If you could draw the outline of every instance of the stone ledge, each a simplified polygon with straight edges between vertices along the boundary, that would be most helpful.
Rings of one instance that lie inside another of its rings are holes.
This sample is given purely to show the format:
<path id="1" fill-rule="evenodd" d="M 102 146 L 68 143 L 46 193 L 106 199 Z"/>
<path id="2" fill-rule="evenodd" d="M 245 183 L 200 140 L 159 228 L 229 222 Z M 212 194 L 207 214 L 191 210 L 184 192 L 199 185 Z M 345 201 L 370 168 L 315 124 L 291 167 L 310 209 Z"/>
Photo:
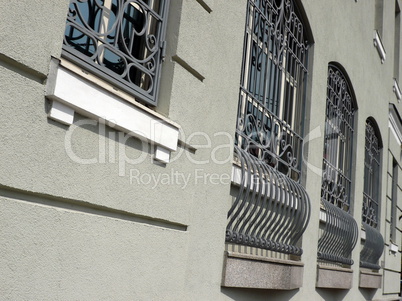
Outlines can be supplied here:
<path id="1" fill-rule="evenodd" d="M 254 256 L 225 252 L 225 260 L 223 273 L 222 286 L 226 287 L 249 288 L 265 289 L 288 290 L 292 290 L 302 287 L 303 272 L 303 263 L 286 260 L 281 260 L 265 258 Z"/>
<path id="2" fill-rule="evenodd" d="M 361 288 L 365 288 L 378 289 L 382 287 L 382 275 L 377 272 L 371 272 L 373 271 L 361 269 L 360 272 L 359 283 L 359 287 Z"/>
<path id="3" fill-rule="evenodd" d="M 336 267 L 318 265 L 317 270 L 317 276 L 316 287 L 319 288 L 342 289 L 352 289 L 353 273 L 351 269 Z"/>

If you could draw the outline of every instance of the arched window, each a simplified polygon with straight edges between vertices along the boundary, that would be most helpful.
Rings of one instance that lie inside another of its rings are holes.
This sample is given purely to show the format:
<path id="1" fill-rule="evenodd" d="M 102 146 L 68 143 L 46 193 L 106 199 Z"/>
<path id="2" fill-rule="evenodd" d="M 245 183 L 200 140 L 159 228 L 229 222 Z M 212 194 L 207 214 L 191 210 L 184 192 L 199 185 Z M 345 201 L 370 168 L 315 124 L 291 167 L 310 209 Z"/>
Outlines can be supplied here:
<path id="1" fill-rule="evenodd" d="M 376 270 L 381 269 L 378 264 L 378 260 L 382 254 L 384 246 L 384 241 L 379 229 L 380 189 L 380 173 L 381 159 L 380 159 L 382 144 L 379 132 L 377 125 L 373 119 L 370 118 L 366 120 L 365 143 L 364 174 L 364 188 L 363 195 L 362 218 L 362 226 L 365 232 L 364 239 L 364 246 L 360 254 L 360 266 Z"/>
<path id="2" fill-rule="evenodd" d="M 321 221 L 323 230 L 318 242 L 318 258 L 323 261 L 328 261 L 343 264 L 352 265 L 351 253 L 357 242 L 358 227 L 356 222 L 350 214 L 351 202 L 351 184 L 353 152 L 354 126 L 354 118 L 356 110 L 356 103 L 352 89 L 345 72 L 335 64 L 329 64 L 327 82 L 326 111 L 324 144 L 322 181 L 321 192 L 321 206 L 323 219 Z"/>
<path id="3" fill-rule="evenodd" d="M 350 211 L 351 179 L 354 130 L 354 118 L 356 107 L 353 93 L 347 80 L 343 72 L 335 64 L 330 64 L 328 70 L 326 108 L 325 130 L 324 143 L 323 167 L 321 199 L 326 201 L 347 212 Z"/>
<path id="4" fill-rule="evenodd" d="M 242 149 L 295 180 L 299 181 L 300 175 L 303 121 L 304 117 L 305 87 L 308 70 L 307 65 L 308 39 L 304 25 L 300 18 L 294 1 L 276 0 L 248 0 L 248 6 L 245 33 L 237 127 L 236 138 L 236 144 Z"/>
<path id="5" fill-rule="evenodd" d="M 379 195 L 380 173 L 380 157 L 381 143 L 377 133 L 376 132 L 376 128 L 372 120 L 368 119 L 366 122 L 365 141 L 365 150 L 364 173 L 364 188 L 363 197 L 362 220 L 365 223 L 374 228 L 378 228 Z"/>
<path id="6" fill-rule="evenodd" d="M 301 255 L 302 251 L 297 243 L 308 223 L 310 212 L 310 201 L 307 193 L 300 183 L 303 128 L 306 78 L 308 73 L 307 66 L 308 37 L 305 25 L 302 21 L 295 1 L 285 0 L 248 0 L 244 41 L 242 68 L 235 147 L 235 162 L 239 165 L 237 195 L 228 213 L 228 222 L 225 240 L 229 243 L 245 245 L 288 254 Z"/>

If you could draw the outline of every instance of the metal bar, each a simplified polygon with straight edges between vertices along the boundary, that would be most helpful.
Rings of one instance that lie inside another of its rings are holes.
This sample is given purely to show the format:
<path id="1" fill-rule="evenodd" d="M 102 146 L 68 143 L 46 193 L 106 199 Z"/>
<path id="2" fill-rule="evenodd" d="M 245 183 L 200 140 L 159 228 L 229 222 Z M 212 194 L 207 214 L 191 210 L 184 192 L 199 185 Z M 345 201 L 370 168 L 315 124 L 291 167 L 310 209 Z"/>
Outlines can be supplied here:
<path id="1" fill-rule="evenodd" d="M 318 242 L 318 259 L 332 262 L 336 262 L 349 265 L 353 265 L 353 261 L 351 258 L 351 253 L 357 242 L 358 227 L 356 222 L 353 217 L 343 210 L 329 202 L 324 200 L 322 202 L 324 206 L 324 212 L 325 216 L 323 233 Z"/>
<path id="2" fill-rule="evenodd" d="M 69 15 L 68 13 L 62 55 L 84 68 L 92 72 L 124 90 L 135 95 L 139 101 L 156 106 L 162 58 L 161 52 L 164 38 L 169 0 L 161 0 L 153 1 L 151 6 L 140 0 L 108 0 L 103 3 L 95 0 L 89 0 L 84 2 L 77 0 L 70 0 Z M 79 44 L 82 39 L 86 40 L 86 50 Z M 95 20 L 99 20 L 99 24 L 95 24 Z M 134 9 L 134 14 L 129 13 Z M 81 34 L 79 40 L 77 34 Z"/>
<path id="3" fill-rule="evenodd" d="M 302 251 L 296 244 L 307 226 L 310 215 L 310 202 L 307 193 L 299 183 L 301 174 L 302 128 L 303 115 L 299 109 L 304 107 L 303 87 L 307 73 L 305 56 L 298 55 L 307 51 L 307 44 L 302 28 L 302 23 L 295 13 L 292 1 L 279 0 L 248 0 L 239 101 L 237 127 L 235 138 L 235 160 L 240 164 L 242 177 L 238 193 L 228 214 L 227 242 L 237 243 L 290 254 L 300 255 Z"/>
<path id="4" fill-rule="evenodd" d="M 382 236 L 380 232 L 376 229 L 368 224 L 364 222 L 362 224 L 364 229 L 366 233 L 366 237 L 364 245 L 362 250 L 360 254 L 360 266 L 371 269 L 378 270 L 381 268 L 378 264 L 378 261 L 381 256 L 383 252 L 384 246 L 384 241 Z"/>
<path id="5" fill-rule="evenodd" d="M 235 160 L 240 163 L 241 177 L 239 191 L 228 214 L 228 224 L 226 234 L 226 242 L 235 243 L 290 254 L 301 255 L 302 249 L 296 245 L 307 225 L 310 215 L 310 200 L 303 187 L 299 184 L 239 147 L 235 146 Z"/>

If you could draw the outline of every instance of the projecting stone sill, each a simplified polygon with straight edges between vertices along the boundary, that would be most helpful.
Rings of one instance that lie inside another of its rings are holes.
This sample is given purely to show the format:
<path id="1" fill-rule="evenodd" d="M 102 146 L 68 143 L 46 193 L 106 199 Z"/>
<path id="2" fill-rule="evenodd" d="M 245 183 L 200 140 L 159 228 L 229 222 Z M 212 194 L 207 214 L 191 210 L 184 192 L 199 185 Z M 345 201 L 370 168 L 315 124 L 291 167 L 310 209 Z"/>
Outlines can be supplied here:
<path id="1" fill-rule="evenodd" d="M 353 273 L 352 269 L 346 268 L 318 265 L 317 270 L 317 279 L 316 286 L 317 288 L 340 289 L 352 289 Z"/>
<path id="2" fill-rule="evenodd" d="M 250 288 L 261 289 L 291 290 L 299 288 L 302 286 L 303 269 L 303 263 L 296 261 L 276 259 L 231 252 L 225 252 L 225 257 L 222 284 L 223 287 Z"/>
<path id="3" fill-rule="evenodd" d="M 381 288 L 382 279 L 382 275 L 377 272 L 372 272 L 371 270 L 361 269 L 360 272 L 359 283 L 359 287 L 361 288 L 365 288 L 376 289 Z"/>

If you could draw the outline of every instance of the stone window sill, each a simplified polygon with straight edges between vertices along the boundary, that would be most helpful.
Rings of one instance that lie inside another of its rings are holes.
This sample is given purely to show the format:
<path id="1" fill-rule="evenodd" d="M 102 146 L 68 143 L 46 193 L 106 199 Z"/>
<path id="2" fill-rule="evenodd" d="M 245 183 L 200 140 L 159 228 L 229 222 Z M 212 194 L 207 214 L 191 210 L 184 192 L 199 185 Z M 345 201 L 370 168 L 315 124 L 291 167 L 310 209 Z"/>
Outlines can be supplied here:
<path id="1" fill-rule="evenodd" d="M 360 288 L 377 289 L 381 288 L 382 280 L 382 276 L 380 273 L 376 272 L 372 272 L 371 270 L 361 268 L 360 271 L 359 282 L 359 286 Z"/>
<path id="2" fill-rule="evenodd" d="M 53 58 L 51 62 L 51 66 L 46 88 L 46 97 L 52 101 L 50 107 L 48 114 L 49 118 L 70 126 L 73 122 L 75 112 L 103 123 L 112 124 L 118 129 L 128 134 L 155 145 L 155 150 L 154 159 L 164 163 L 168 163 L 170 158 L 170 153 L 177 150 L 179 132 L 180 126 L 163 116 L 136 102 L 134 98 L 122 91 L 117 90 L 109 84 L 84 71 L 80 68 L 65 60 L 58 60 Z"/>
<path id="3" fill-rule="evenodd" d="M 225 258 L 222 285 L 224 287 L 249 288 L 264 289 L 287 290 L 292 290 L 302 287 L 304 263 L 296 261 L 269 258 L 232 252 L 225 252 Z"/>
<path id="4" fill-rule="evenodd" d="M 332 266 L 318 265 L 317 270 L 317 277 L 316 288 L 342 289 L 351 289 L 353 280 L 353 269 Z"/>

